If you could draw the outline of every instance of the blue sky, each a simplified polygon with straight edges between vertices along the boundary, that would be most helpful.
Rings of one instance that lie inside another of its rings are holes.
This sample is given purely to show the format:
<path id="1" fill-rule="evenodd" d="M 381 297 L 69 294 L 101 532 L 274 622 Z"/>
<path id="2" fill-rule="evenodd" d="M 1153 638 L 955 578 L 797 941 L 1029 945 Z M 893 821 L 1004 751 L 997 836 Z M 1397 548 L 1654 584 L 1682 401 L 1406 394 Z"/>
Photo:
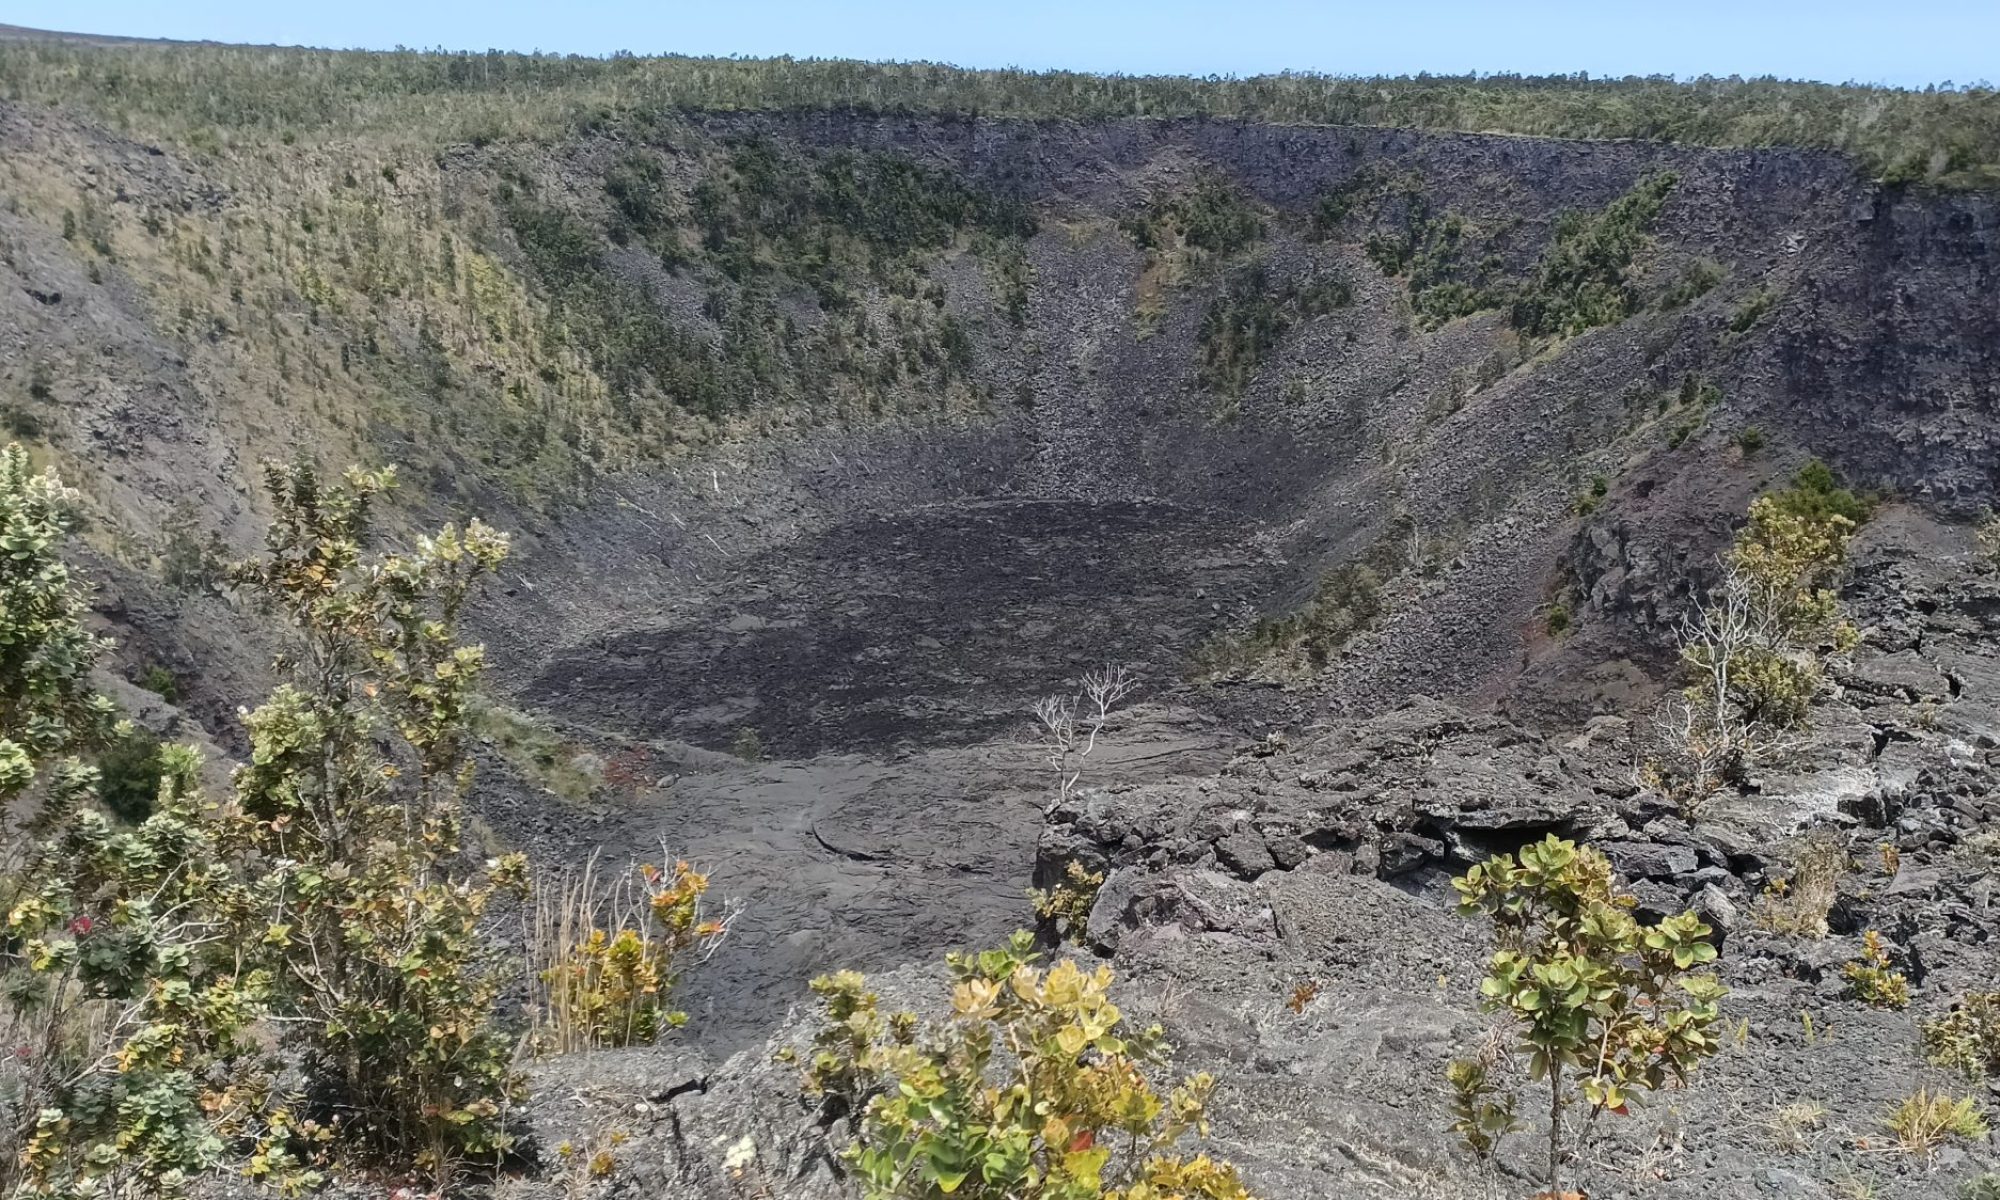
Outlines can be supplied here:
<path id="1" fill-rule="evenodd" d="M 1353 74 L 1484 71 L 1781 75 L 1785 77 L 1907 85 L 2000 78 L 2000 0 L 1703 0 L 1479 3 L 1457 0 L 1304 3 L 1297 0 L 998 0 L 838 2 L 834 0 L 657 0 L 653 3 L 378 0 L 214 0 L 202 4 L 136 0 L 5 0 L 0 22 L 84 32 L 339 47 L 408 46 L 604 53 L 614 51 L 921 59 L 961 64 L 1143 73 L 1248 74 L 1291 68 Z"/>

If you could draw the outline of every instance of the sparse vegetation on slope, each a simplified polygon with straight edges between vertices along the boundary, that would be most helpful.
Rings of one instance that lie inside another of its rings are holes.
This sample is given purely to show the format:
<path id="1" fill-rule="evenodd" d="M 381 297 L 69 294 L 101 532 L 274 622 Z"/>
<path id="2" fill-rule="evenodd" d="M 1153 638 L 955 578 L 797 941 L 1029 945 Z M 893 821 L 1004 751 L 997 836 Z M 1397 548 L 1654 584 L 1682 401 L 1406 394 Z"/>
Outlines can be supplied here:
<path id="1" fill-rule="evenodd" d="M 177 147 L 220 189 L 199 203 L 153 192 L 111 203 L 58 152 L 9 155 L 3 169 L 13 209 L 66 238 L 97 281 L 122 276 L 236 425 L 263 433 L 252 455 L 277 455 L 298 439 L 368 462 L 395 457 L 418 479 L 493 481 L 511 501 L 546 506 L 583 494 L 602 474 L 661 459 L 719 437 L 785 423 L 980 409 L 991 399 L 972 379 L 978 329 L 948 307 L 939 268 L 968 254 L 989 273 L 996 307 L 1013 323 L 1025 320 L 1028 267 L 1020 243 L 1036 226 L 1025 204 L 901 153 L 818 151 L 758 138 L 718 142 L 653 111 L 550 145 L 512 140 L 449 147 L 436 112 L 414 112 L 406 129 L 359 131 L 312 144 L 249 127 L 224 146 L 195 137 Z M 55 349 L 37 364 L 17 419 L 44 431 L 55 378 L 93 369 Z M 157 557 L 193 590 L 204 588 L 205 529 L 185 528 Z"/>
<path id="2" fill-rule="evenodd" d="M 1472 313 L 1501 306 L 1511 285 L 1501 275 L 1501 262 L 1487 250 L 1488 239 L 1456 212 L 1434 212 L 1421 175 L 1407 174 L 1377 183 L 1365 172 L 1323 196 L 1315 213 L 1315 227 L 1326 237 L 1337 225 L 1336 217 L 1366 198 L 1372 211 L 1372 229 L 1363 246 L 1367 255 L 1385 274 L 1407 278 L 1411 305 L 1419 325 L 1431 329 Z"/>
<path id="3" fill-rule="evenodd" d="M 1594 215 L 1567 213 L 1557 223 L 1550 244 L 1534 274 L 1513 302 L 1512 321 L 1516 328 L 1531 336 L 1572 335 L 1593 327 L 1622 321 L 1640 307 L 1640 299 L 1627 274 L 1677 177 L 1669 171 L 1647 179 Z"/>
<path id="4" fill-rule="evenodd" d="M 1245 633 L 1220 633 L 1203 644 L 1195 653 L 1194 670 L 1208 677 L 1269 669 L 1281 675 L 1309 674 L 1326 666 L 1349 640 L 1372 625 L 1383 611 L 1381 578 L 1367 565 L 1349 564 L 1328 571 L 1322 577 L 1310 602 L 1296 611 L 1279 616 L 1259 618 Z"/>
<path id="5" fill-rule="evenodd" d="M 1202 172 L 1191 185 L 1155 197 L 1143 210 L 1127 215 L 1120 223 L 1124 232 L 1146 257 L 1138 286 L 1138 332 L 1148 337 L 1166 309 L 1168 292 L 1252 250 L 1265 235 L 1265 220 L 1236 184 L 1213 171 Z"/>
<path id="6" fill-rule="evenodd" d="M 1344 278 L 1330 272 L 1299 283 L 1273 284 L 1266 266 L 1254 263 L 1232 274 L 1222 293 L 1208 304 L 1200 329 L 1200 357 L 1196 378 L 1203 387 L 1231 401 L 1240 399 L 1263 361 L 1295 323 L 1325 316 L 1352 303 L 1352 287 Z"/>
<path id="7" fill-rule="evenodd" d="M 1505 308 L 1515 329 L 1531 337 L 1567 337 L 1597 326 L 1619 323 L 1643 306 L 1630 271 L 1677 176 L 1670 172 L 1652 175 L 1597 212 L 1568 211 L 1558 219 L 1537 265 L 1525 278 L 1510 278 L 1494 248 L 1496 231 L 1476 229 L 1461 213 L 1435 210 L 1420 174 L 1387 177 L 1366 169 L 1323 193 L 1314 211 L 1310 227 L 1318 238 L 1333 238 L 1353 216 L 1367 218 L 1366 254 L 1386 275 L 1406 278 L 1416 323 L 1431 329 L 1477 312 Z M 1715 282 L 1698 273 L 1680 281 L 1675 304 L 1684 304 Z"/>
<path id="8" fill-rule="evenodd" d="M 1067 72 L 959 69 L 930 63 L 876 64 L 837 60 L 565 57 L 500 53 L 314 51 L 240 47 L 82 44 L 14 39 L 0 44 L 0 88 L 15 99 L 88 105 L 142 136 L 199 136 L 212 144 L 243 131 L 308 137 L 336 124 L 349 131 L 426 128 L 446 142 L 543 134 L 622 112 L 682 108 L 747 109 L 848 108 L 871 111 L 1070 118 L 1212 116 L 1272 122 L 1398 126 L 1558 137 L 1639 138 L 1717 146 L 1792 146 L 1843 151 L 1888 181 L 1980 185 L 2000 174 L 2000 94 L 1988 87 L 1917 90 L 1753 79 L 1486 75 L 1371 78 L 1292 73 L 1243 79 L 1102 76 Z"/>

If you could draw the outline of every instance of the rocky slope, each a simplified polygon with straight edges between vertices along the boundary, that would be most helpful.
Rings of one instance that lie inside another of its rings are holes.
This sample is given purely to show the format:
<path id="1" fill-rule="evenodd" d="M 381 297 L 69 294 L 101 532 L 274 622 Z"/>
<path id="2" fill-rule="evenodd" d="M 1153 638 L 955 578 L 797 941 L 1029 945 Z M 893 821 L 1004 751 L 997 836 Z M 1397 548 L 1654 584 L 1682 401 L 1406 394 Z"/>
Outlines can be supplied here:
<path id="1" fill-rule="evenodd" d="M 2000 977 L 2000 890 L 1996 890 L 1994 639 L 2000 578 L 1973 560 L 1962 534 L 1909 510 L 1886 513 L 1865 538 L 1855 596 L 1869 640 L 1814 718 L 1815 735 L 1789 769 L 1691 822 L 1634 782 L 1633 723 L 1609 714 L 1560 739 L 1437 700 L 1417 697 L 1371 719 L 1328 723 L 1251 743 L 1218 772 L 1090 788 L 1054 813 L 1039 842 L 1038 875 L 1055 883 L 1071 861 L 1105 874 L 1076 952 L 1105 955 L 1121 974 L 1132 1019 L 1164 1022 L 1180 1067 L 1221 1077 L 1215 1139 L 1265 1196 L 1463 1196 L 1528 1194 L 1541 1164 L 1533 1125 L 1486 1177 L 1446 1131 L 1442 1067 L 1488 1033 L 1473 999 L 1490 944 L 1476 923 L 1454 916 L 1447 880 L 1471 862 L 1553 832 L 1599 846 L 1653 918 L 1692 908 L 1715 927 L 1732 1036 L 1691 1088 L 1655 1097 L 1600 1131 L 1577 1168 L 1591 1196 L 1947 1197 L 2000 1163 L 1990 1144 L 1952 1145 L 1930 1160 L 1895 1150 L 1882 1122 L 1890 1109 L 1918 1086 L 1948 1083 L 1916 1053 L 1917 1023 Z M 798 1068 L 773 1061 L 811 1027 L 803 1013 L 768 1044 L 723 1061 L 687 1050 L 617 1055 L 614 1066 L 554 1063 L 545 1079 L 571 1101 L 537 1115 L 552 1137 L 617 1127 L 638 1136 L 623 1189 L 688 1188 L 700 1196 L 843 1196 L 835 1149 L 846 1135 L 795 1097 Z M 1773 931 L 1770 885 L 1789 876 L 1808 830 L 1849 855 L 1824 939 Z M 1907 1012 L 1877 1010 L 1855 1001 L 1841 972 L 1868 929 L 1882 931 L 1916 998 Z M 933 1011 L 943 986 L 937 973 L 908 968 L 879 979 L 886 1001 Z"/>

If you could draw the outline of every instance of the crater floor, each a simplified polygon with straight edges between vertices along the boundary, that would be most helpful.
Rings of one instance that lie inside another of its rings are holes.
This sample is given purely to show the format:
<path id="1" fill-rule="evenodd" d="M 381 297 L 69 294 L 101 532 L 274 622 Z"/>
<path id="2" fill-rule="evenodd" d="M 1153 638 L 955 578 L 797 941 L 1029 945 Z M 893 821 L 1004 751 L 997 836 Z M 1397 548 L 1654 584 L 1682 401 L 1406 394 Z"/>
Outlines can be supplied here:
<path id="1" fill-rule="evenodd" d="M 666 623 L 570 647 L 525 687 L 522 699 L 575 721 L 630 736 L 725 748 L 741 730 L 755 730 L 768 755 L 788 759 L 830 752 L 972 744 L 1012 730 L 1037 696 L 1064 688 L 1082 669 L 1105 661 L 1129 664 L 1157 688 L 1182 676 L 1189 652 L 1251 599 L 1267 599 L 1276 565 L 1254 551 L 1247 528 L 1197 511 L 1165 504 L 1006 500 L 939 505 L 904 513 L 864 516 L 773 553 L 740 562 L 709 589 L 708 599 Z"/>
<path id="2" fill-rule="evenodd" d="M 721 951 L 688 977 L 682 998 L 709 1044 L 752 1042 L 800 998 L 811 975 L 845 965 L 873 970 L 935 959 L 946 949 L 993 942 L 1031 921 L 1027 898 L 1049 775 L 1028 714 L 1035 698 L 1071 687 L 1080 671 L 1107 661 L 1130 665 L 1144 682 L 1091 764 L 1091 777 L 1128 782 L 1217 767 L 1235 736 L 1179 687 L 1191 650 L 1270 587 L 1283 565 L 1255 548 L 1254 528 L 1189 508 L 1163 504 L 1010 500 L 959 503 L 860 517 L 768 553 L 738 561 L 668 622 L 567 647 L 520 690 L 519 701 L 606 739 L 726 749 L 742 730 L 756 730 L 765 754 L 757 763 L 695 753 L 676 771 L 658 772 L 587 820 L 527 797 L 521 810 L 551 857 L 572 860 L 597 845 L 614 858 L 683 854 L 711 873 L 716 892 L 742 908 Z"/>

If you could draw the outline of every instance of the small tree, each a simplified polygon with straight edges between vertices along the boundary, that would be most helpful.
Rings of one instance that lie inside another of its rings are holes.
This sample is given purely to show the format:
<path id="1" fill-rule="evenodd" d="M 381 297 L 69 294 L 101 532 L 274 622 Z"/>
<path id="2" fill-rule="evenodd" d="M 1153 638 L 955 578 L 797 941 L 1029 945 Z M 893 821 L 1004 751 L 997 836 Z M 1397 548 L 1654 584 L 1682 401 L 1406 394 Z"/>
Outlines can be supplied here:
<path id="1" fill-rule="evenodd" d="M 1601 854 L 1552 835 L 1512 856 L 1502 855 L 1472 868 L 1455 883 L 1462 913 L 1487 917 L 1500 945 L 1480 986 L 1483 1008 L 1513 1018 L 1513 1050 L 1525 1056 L 1529 1078 L 1548 1088 L 1547 1187 L 1559 1191 L 1565 1163 L 1603 1112 L 1624 1114 L 1633 1094 L 1682 1082 L 1719 1045 L 1711 1032 L 1725 991 L 1713 976 L 1693 970 L 1716 959 L 1709 928 L 1690 912 L 1647 926 L 1632 917 L 1633 897 L 1614 890 L 1609 863 Z M 1459 1130 L 1483 1159 L 1513 1127 L 1516 1098 L 1495 1079 L 1489 1061 L 1466 1060 L 1451 1068 Z M 1565 1116 L 1580 1104 L 1588 1110 L 1581 1129 L 1568 1128 Z"/>
<path id="2" fill-rule="evenodd" d="M 837 1100 L 841 1113 L 858 1113 L 855 1142 L 845 1152 L 870 1200 L 1224 1200 L 1249 1200 L 1235 1169 L 1200 1153 L 1188 1158 L 1175 1148 L 1189 1133 L 1205 1132 L 1204 1109 L 1214 1081 L 1200 1074 L 1164 1095 L 1153 1088 L 1142 1067 L 1165 1056 L 1159 1029 L 1122 1034 L 1122 1014 L 1109 998 L 1110 969 L 1085 970 L 1069 959 L 1044 970 L 1023 932 L 1002 949 L 950 958 L 953 1015 L 946 1023 L 926 1025 L 907 1013 L 884 1017 L 860 975 L 847 972 L 813 981 L 828 1016 L 807 1074 L 807 1093 Z"/>
<path id="3" fill-rule="evenodd" d="M 494 888 L 522 881 L 525 864 L 516 856 L 490 864 L 483 878 L 466 870 L 460 852 L 461 800 L 472 775 L 466 752 L 466 707 L 484 667 L 480 648 L 457 642 L 457 618 L 473 586 L 505 559 L 507 540 L 477 521 L 420 539 L 412 552 L 367 557 L 371 505 L 394 480 L 389 472 L 352 472 L 333 485 L 308 466 L 271 466 L 265 482 L 275 513 L 264 556 L 233 569 L 232 582 L 288 619 L 296 645 L 277 665 L 288 681 L 247 718 L 252 757 L 235 775 L 232 847 L 248 871 L 242 946 L 273 980 L 273 1007 L 305 1062 L 313 1100 L 348 1145 L 394 1165 L 415 1163 L 443 1186 L 465 1160 L 498 1156 L 510 1143 L 504 1112 L 520 1089 L 509 1040 L 491 1022 L 500 983 L 498 949 L 480 930 Z"/>
<path id="4" fill-rule="evenodd" d="M 1052 812 L 1068 801 L 1079 783 L 1086 759 L 1098 748 L 1099 739 L 1109 723 L 1112 710 L 1138 686 L 1138 679 L 1122 666 L 1106 666 L 1092 670 L 1083 677 L 1079 690 L 1068 695 L 1050 695 L 1037 702 L 1032 711 L 1041 730 L 1041 745 L 1055 777 L 1056 788 L 1044 811 Z"/>

